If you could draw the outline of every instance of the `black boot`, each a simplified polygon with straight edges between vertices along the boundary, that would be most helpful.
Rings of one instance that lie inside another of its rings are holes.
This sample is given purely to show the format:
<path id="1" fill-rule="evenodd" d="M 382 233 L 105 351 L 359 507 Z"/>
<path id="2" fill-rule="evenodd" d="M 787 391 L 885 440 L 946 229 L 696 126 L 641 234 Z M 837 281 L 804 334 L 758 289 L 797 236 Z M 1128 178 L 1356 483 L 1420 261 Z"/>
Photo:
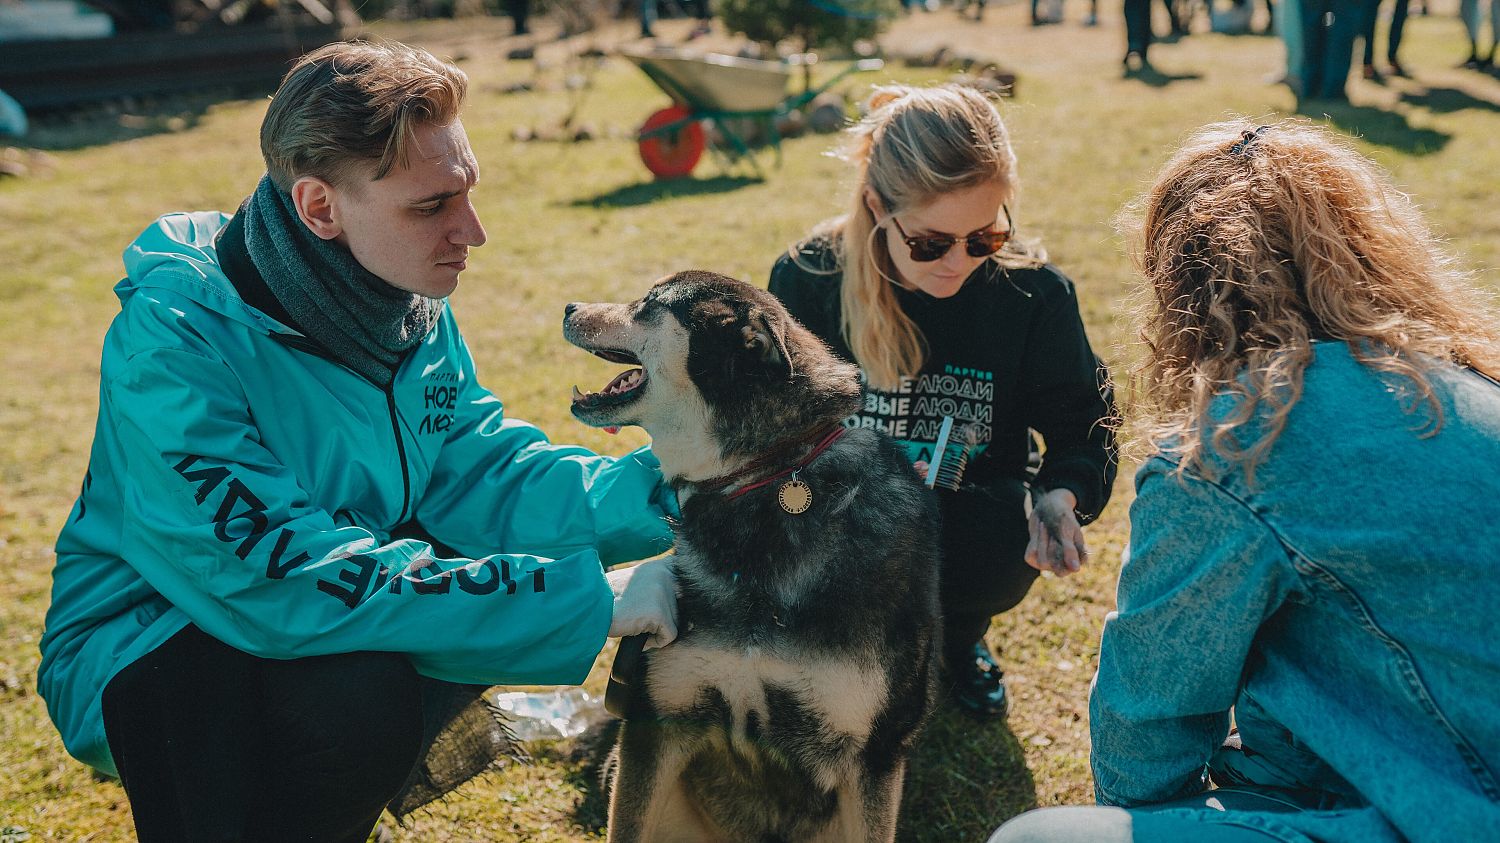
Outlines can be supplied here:
<path id="1" fill-rule="evenodd" d="M 952 697 L 958 706 L 975 715 L 988 718 L 1004 718 L 1008 711 L 1008 700 L 1002 672 L 984 641 L 975 643 L 966 658 L 955 657 L 948 666 L 949 681 Z"/>

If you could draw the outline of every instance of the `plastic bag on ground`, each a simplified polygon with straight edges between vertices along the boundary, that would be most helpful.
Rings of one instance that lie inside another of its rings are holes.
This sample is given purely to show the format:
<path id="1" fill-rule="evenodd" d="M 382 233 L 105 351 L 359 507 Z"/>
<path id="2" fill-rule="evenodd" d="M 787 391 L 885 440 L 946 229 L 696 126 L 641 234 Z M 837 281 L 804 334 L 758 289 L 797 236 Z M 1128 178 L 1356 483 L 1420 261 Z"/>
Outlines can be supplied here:
<path id="1" fill-rule="evenodd" d="M 541 692 L 493 692 L 490 697 L 492 703 L 506 713 L 511 729 L 519 740 L 571 738 L 580 735 L 594 725 L 608 718 L 601 700 L 578 686 Z"/>

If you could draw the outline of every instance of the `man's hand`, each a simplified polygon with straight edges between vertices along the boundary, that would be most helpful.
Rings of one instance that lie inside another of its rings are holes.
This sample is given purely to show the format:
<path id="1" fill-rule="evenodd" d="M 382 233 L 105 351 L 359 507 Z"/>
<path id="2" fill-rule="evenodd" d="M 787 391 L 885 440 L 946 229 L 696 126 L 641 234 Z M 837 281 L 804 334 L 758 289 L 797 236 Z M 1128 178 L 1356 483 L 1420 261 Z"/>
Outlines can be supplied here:
<path id="1" fill-rule="evenodd" d="M 1036 498 L 1028 519 L 1030 540 L 1025 552 L 1025 562 L 1041 571 L 1050 571 L 1059 576 L 1065 576 L 1079 570 L 1089 556 L 1081 527 L 1074 512 L 1078 500 L 1070 490 L 1059 488 L 1044 493 Z"/>
<path id="2" fill-rule="evenodd" d="M 647 649 L 663 647 L 677 637 L 677 603 L 676 580 L 668 559 L 655 559 L 632 566 L 607 572 L 606 576 L 614 595 L 613 614 L 608 636 L 618 638 L 645 633 L 650 635 Z"/>

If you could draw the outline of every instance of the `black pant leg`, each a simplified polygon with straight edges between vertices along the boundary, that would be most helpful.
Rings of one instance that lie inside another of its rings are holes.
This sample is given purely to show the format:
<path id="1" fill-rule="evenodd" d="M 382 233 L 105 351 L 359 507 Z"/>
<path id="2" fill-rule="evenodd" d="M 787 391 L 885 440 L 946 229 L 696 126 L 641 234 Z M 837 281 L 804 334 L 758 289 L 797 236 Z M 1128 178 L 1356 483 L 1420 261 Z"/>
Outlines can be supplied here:
<path id="1" fill-rule="evenodd" d="M 1360 35 L 1363 41 L 1363 51 L 1362 64 L 1367 65 L 1374 65 L 1374 47 L 1376 26 L 1378 19 L 1379 0 L 1370 0 L 1366 8 L 1366 14 L 1362 22 Z"/>
<path id="2" fill-rule="evenodd" d="M 1024 598 L 1039 573 L 1023 560 L 1029 537 L 1023 507 L 1024 490 L 1019 483 L 1007 491 L 975 490 L 939 493 L 943 517 L 941 599 L 945 620 L 944 647 L 949 657 L 967 659 L 971 647 L 982 638 L 993 616 L 1013 608 Z"/>
<path id="3" fill-rule="evenodd" d="M 1388 34 L 1387 51 L 1387 58 L 1390 63 L 1398 63 L 1398 53 L 1403 34 L 1405 23 L 1408 16 L 1409 0 L 1395 0 L 1392 17 Z"/>
<path id="4" fill-rule="evenodd" d="M 236 841 L 245 839 L 245 822 L 251 808 L 251 794 L 244 785 L 258 773 L 253 658 L 226 646 L 190 625 L 152 652 L 123 669 L 107 685 L 102 696 L 102 712 L 110 750 L 130 802 L 138 839 L 144 843 L 171 841 Z"/>
<path id="5" fill-rule="evenodd" d="M 1127 52 L 1135 52 L 1145 57 L 1153 38 L 1150 16 L 1150 0 L 1124 0 L 1123 10 L 1125 19 L 1127 35 Z"/>
<path id="6" fill-rule="evenodd" d="M 513 19 L 513 34 L 525 34 L 529 33 L 528 23 L 531 0 L 506 0 L 505 6 L 507 14 Z"/>
<path id="7" fill-rule="evenodd" d="M 141 842 L 273 840 L 362 843 L 415 763 L 422 735 L 419 681 L 406 658 L 393 654 L 357 653 L 278 662 L 238 652 L 190 625 L 161 647 L 121 671 L 104 690 L 103 709 L 107 738 L 128 796 Z"/>
<path id="8" fill-rule="evenodd" d="M 264 680 L 263 703 L 268 726 L 264 749 L 273 771 L 258 782 L 256 810 L 250 819 L 249 839 L 363 842 L 416 763 L 422 742 L 422 703 L 420 679 L 404 655 L 364 652 L 279 661 L 267 660 L 261 664 Z"/>
<path id="9" fill-rule="evenodd" d="M 1190 22 L 1179 18 L 1173 0 L 1162 0 L 1162 4 L 1168 15 L 1171 32 L 1175 35 L 1185 33 Z M 1149 15 L 1149 2 L 1148 5 L 1148 17 Z"/>

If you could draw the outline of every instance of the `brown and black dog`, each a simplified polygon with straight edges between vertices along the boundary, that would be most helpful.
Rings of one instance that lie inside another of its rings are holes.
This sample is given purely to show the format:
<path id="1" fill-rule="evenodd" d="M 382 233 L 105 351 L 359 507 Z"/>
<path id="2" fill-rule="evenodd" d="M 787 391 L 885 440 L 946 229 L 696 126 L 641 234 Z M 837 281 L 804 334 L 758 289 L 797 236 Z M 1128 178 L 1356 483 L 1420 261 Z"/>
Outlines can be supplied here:
<path id="1" fill-rule="evenodd" d="M 593 427 L 639 425 L 649 432 L 666 477 L 677 487 L 681 508 L 674 565 L 680 584 L 681 635 L 674 644 L 643 654 L 608 773 L 610 841 L 888 841 L 894 839 L 906 760 L 919 729 L 934 705 L 939 643 L 937 506 L 900 450 L 881 434 L 840 425 L 861 401 L 858 373 L 788 315 L 777 299 L 761 289 L 709 272 L 684 272 L 663 280 L 633 304 L 568 304 L 563 330 L 568 341 L 607 360 L 632 366 L 598 393 L 575 393 L 573 414 Z"/>

